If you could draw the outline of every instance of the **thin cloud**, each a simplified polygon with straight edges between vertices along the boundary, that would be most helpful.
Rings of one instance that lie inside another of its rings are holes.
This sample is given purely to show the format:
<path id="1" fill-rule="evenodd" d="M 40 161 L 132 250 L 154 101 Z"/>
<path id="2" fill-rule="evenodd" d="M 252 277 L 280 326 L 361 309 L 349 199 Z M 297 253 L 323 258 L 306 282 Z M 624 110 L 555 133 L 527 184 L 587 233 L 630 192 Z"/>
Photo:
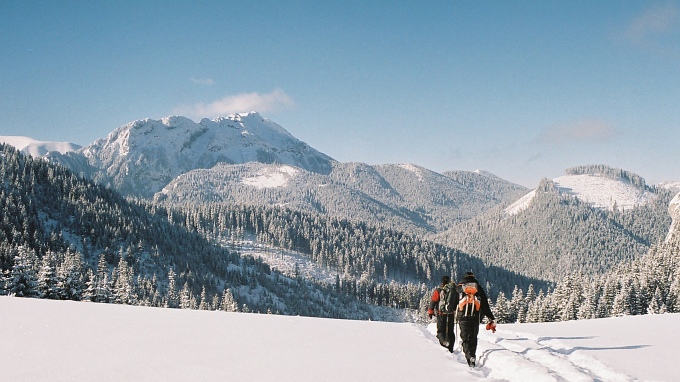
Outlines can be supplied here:
<path id="1" fill-rule="evenodd" d="M 190 81 L 196 84 L 208 86 L 210 86 L 214 85 L 214 81 L 210 78 L 198 78 L 192 77 L 191 76 Z"/>
<path id="2" fill-rule="evenodd" d="M 207 104 L 200 103 L 191 106 L 181 107 L 175 110 L 175 114 L 184 115 L 195 118 L 211 118 L 229 115 L 234 113 L 254 111 L 261 112 L 269 112 L 294 107 L 293 99 L 280 89 L 277 89 L 267 94 L 260 94 L 255 92 L 228 96 Z"/>
<path id="3" fill-rule="evenodd" d="M 560 144 L 596 142 L 602 142 L 607 141 L 614 137 L 616 133 L 616 129 L 611 125 L 602 121 L 588 120 L 583 120 L 570 123 L 552 126 L 546 129 L 541 135 L 539 139 L 542 143 Z"/>
<path id="4" fill-rule="evenodd" d="M 625 38 L 631 43 L 640 46 L 646 47 L 660 43 L 659 40 L 671 35 L 680 33 L 680 9 L 676 4 L 670 3 L 664 6 L 659 6 L 650 9 L 629 23 L 624 33 Z"/>

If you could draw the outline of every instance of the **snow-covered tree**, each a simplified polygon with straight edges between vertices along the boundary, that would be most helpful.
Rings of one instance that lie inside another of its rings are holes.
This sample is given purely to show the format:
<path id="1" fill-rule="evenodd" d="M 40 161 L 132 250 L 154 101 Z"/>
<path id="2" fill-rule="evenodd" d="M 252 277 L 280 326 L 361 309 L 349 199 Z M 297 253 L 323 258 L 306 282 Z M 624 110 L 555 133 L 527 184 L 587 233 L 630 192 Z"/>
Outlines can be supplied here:
<path id="1" fill-rule="evenodd" d="M 179 297 L 177 293 L 176 279 L 176 275 L 172 268 L 168 273 L 168 287 L 166 301 L 166 307 L 171 308 L 179 308 L 180 304 L 179 301 Z"/>
<path id="2" fill-rule="evenodd" d="M 23 246 L 18 248 L 18 253 L 14 258 L 14 264 L 12 267 L 7 287 L 9 294 L 19 297 L 35 297 L 39 296 L 38 283 L 37 275 L 35 269 L 35 265 L 36 261 L 35 256 L 32 251 Z"/>
<path id="3" fill-rule="evenodd" d="M 210 302 L 209 302 L 206 291 L 205 286 L 203 286 L 200 297 L 199 310 L 211 310 Z"/>
<path id="4" fill-rule="evenodd" d="M 223 295 L 223 297 L 221 305 L 221 310 L 228 312 L 239 312 L 238 305 L 234 299 L 233 295 L 230 289 L 225 289 Z"/>
<path id="5" fill-rule="evenodd" d="M 61 294 L 58 289 L 58 280 L 55 267 L 56 261 L 56 254 L 49 250 L 43 257 L 38 275 L 38 283 L 39 297 L 49 299 L 59 299 Z"/>
<path id="6" fill-rule="evenodd" d="M 82 299 L 84 285 L 83 281 L 82 268 L 83 268 L 81 254 L 75 251 L 70 251 L 70 250 L 65 253 L 63 262 L 57 267 L 57 285 L 62 299 L 78 301 Z"/>

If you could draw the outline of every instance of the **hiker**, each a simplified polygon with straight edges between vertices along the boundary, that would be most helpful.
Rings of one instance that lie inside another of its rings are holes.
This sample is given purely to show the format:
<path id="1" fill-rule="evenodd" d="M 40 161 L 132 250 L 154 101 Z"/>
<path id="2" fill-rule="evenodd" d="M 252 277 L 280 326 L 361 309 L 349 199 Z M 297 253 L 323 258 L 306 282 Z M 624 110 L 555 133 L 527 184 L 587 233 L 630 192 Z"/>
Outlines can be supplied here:
<path id="1" fill-rule="evenodd" d="M 434 290 L 428 309 L 428 315 L 430 319 L 436 314 L 437 318 L 437 337 L 441 346 L 447 348 L 449 352 L 453 352 L 455 337 L 455 315 L 458 302 L 458 292 L 455 283 L 451 283 L 449 276 L 442 276 L 441 281 L 441 285 Z"/>
<path id="2" fill-rule="evenodd" d="M 458 284 L 460 294 L 457 313 L 460 331 L 460 337 L 463 352 L 470 367 L 475 367 L 477 343 L 477 338 L 481 321 L 484 316 L 488 318 L 489 322 L 486 329 L 495 331 L 496 324 L 494 316 L 490 308 L 486 294 L 472 272 L 466 272 L 463 278 Z"/>

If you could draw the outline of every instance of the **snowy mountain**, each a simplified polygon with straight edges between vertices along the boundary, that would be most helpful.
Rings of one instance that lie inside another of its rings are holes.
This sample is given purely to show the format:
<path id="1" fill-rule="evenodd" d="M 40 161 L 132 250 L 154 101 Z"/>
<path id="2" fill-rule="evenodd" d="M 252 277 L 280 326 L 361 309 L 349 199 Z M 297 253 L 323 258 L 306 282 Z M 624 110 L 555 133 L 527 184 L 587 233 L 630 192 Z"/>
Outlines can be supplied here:
<path id="1" fill-rule="evenodd" d="M 64 154 L 76 151 L 82 147 L 73 143 L 63 142 L 39 141 L 28 137 L 20 136 L 0 136 L 0 143 L 5 143 L 14 146 L 17 150 L 35 157 L 41 157 L 52 151 Z"/>
<path id="2" fill-rule="evenodd" d="M 464 181 L 462 172 L 447 176 L 410 164 L 372 166 L 361 163 L 332 163 L 332 169 L 329 174 L 321 174 L 286 165 L 251 162 L 237 165 L 220 164 L 208 169 L 193 170 L 178 177 L 156 194 L 155 199 L 175 203 L 225 202 L 229 203 L 285 206 L 289 208 L 390 227 L 408 232 L 436 232 L 444 230 L 458 222 L 469 219 L 526 191 L 523 187 L 498 179 L 492 182 L 471 172 Z"/>
<path id="3" fill-rule="evenodd" d="M 256 112 L 236 114 L 211 120 L 203 119 L 198 124 L 185 117 L 173 116 L 157 120 L 147 119 L 135 121 L 116 129 L 106 137 L 78 150 L 76 154 L 85 157 L 88 164 L 98 172 L 93 177 L 97 181 L 110 184 L 120 192 L 144 197 L 151 197 L 178 176 L 191 170 L 210 168 L 219 163 L 238 164 L 252 162 L 288 164 L 315 173 L 329 173 L 333 159 L 315 150 L 297 139 L 280 126 L 269 120 L 263 118 Z M 76 172 L 87 175 L 93 170 L 89 168 L 73 168 L 83 164 L 73 155 L 51 157 L 56 161 L 70 167 Z"/>
<path id="4" fill-rule="evenodd" d="M 45 158 L 68 168 L 80 175 L 112 188 L 124 194 L 182 204 L 215 201 L 256 205 L 283 205 L 307 211 L 387 226 L 396 229 L 421 233 L 442 231 L 459 221 L 466 220 L 500 204 L 508 203 L 526 192 L 525 188 L 484 172 L 454 171 L 440 174 L 412 164 L 392 164 L 373 166 L 361 163 L 339 163 L 298 140 L 280 126 L 253 112 L 209 120 L 204 118 L 198 124 L 185 117 L 174 116 L 157 120 L 147 119 L 135 121 L 116 129 L 106 137 L 76 151 L 48 152 Z"/>
<path id="5" fill-rule="evenodd" d="M 648 187 L 640 177 L 615 169 L 606 170 L 604 175 L 577 173 L 585 169 L 580 169 L 557 179 L 560 183 L 544 179 L 539 186 L 506 208 L 492 209 L 466 222 L 460 223 L 435 237 L 436 241 L 479 257 L 487 263 L 503 267 L 527 276 L 536 277 L 557 281 L 570 272 L 583 272 L 587 274 L 601 274 L 622 261 L 628 261 L 644 255 L 652 245 L 665 237 L 671 220 L 667 210 L 672 196 L 667 190 Z"/>
<path id="6" fill-rule="evenodd" d="M 604 166 L 585 166 L 566 170 L 568 174 L 552 179 L 560 194 L 572 196 L 596 208 L 611 210 L 625 210 L 648 204 L 656 198 L 657 194 L 642 181 L 642 185 L 636 183 L 636 179 L 642 179 L 636 175 L 629 176 L 625 171 Z M 528 207 L 537 191 L 533 190 L 505 209 L 506 214 L 511 215 L 517 214 Z"/>
<path id="7" fill-rule="evenodd" d="M 0 297 L 1 327 L 10 329 L 3 333 L 4 346 L 0 347 L 0 368 L 7 381 L 90 381 L 94 380 L 231 381 L 269 380 L 284 381 L 417 381 L 421 380 L 488 381 L 673 381 L 677 379 L 676 345 L 680 339 L 680 331 L 672 329 L 680 325 L 680 314 L 633 316 L 553 323 L 518 324 L 500 324 L 496 333 L 480 330 L 477 368 L 469 369 L 459 349 L 453 355 L 439 346 L 434 335 L 434 325 L 327 319 L 256 314 L 154 308 L 107 304 Z"/>

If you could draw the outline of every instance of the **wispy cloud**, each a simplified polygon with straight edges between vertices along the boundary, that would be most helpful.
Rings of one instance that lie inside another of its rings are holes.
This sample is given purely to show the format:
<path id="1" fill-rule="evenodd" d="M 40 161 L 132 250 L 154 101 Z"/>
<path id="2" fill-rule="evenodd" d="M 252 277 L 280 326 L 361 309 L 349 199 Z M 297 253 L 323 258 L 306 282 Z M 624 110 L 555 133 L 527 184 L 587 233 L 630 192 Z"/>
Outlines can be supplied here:
<path id="1" fill-rule="evenodd" d="M 669 3 L 666 5 L 658 6 L 649 9 L 629 23 L 624 32 L 624 36 L 629 43 L 644 47 L 654 47 L 661 43 L 664 39 L 670 35 L 678 35 L 680 32 L 680 7 L 674 3 Z"/>
<path id="2" fill-rule="evenodd" d="M 616 130 L 614 126 L 605 122 L 594 120 L 582 120 L 573 122 L 552 126 L 544 130 L 539 138 L 539 142 L 555 144 L 562 144 L 596 142 L 601 142 L 608 141 L 616 135 Z"/>
<path id="3" fill-rule="evenodd" d="M 206 86 L 210 86 L 214 85 L 214 83 L 213 79 L 209 78 L 198 78 L 192 77 L 191 76 L 190 81 L 196 84 L 204 85 Z"/>
<path id="4" fill-rule="evenodd" d="M 201 103 L 193 105 L 180 107 L 174 110 L 174 114 L 183 115 L 194 118 L 212 118 L 220 116 L 225 116 L 233 113 L 254 111 L 263 112 L 269 112 L 294 107 L 294 101 L 283 90 L 276 89 L 271 92 L 266 94 L 260 94 L 255 92 L 228 96 L 207 104 Z"/>

